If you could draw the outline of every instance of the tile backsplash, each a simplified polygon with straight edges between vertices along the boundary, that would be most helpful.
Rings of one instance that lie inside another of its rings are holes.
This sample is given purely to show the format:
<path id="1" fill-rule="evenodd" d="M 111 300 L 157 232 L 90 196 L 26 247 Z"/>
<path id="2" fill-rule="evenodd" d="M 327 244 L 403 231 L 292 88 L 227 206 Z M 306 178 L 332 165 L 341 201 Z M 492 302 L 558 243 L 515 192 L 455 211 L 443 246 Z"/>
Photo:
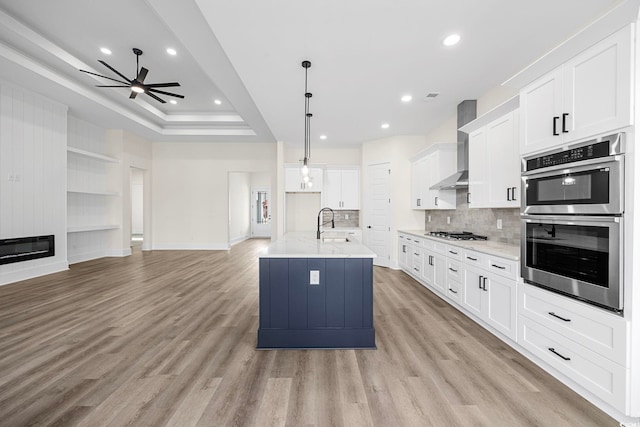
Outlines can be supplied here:
<path id="1" fill-rule="evenodd" d="M 467 200 L 467 189 L 463 188 L 456 190 L 457 208 L 453 210 L 425 210 L 425 231 L 432 231 L 440 230 L 447 231 L 469 231 L 481 235 L 487 236 L 488 240 L 511 244 L 520 244 L 520 208 L 470 209 Z M 502 229 L 497 229 L 497 219 L 502 219 Z M 447 217 L 450 217 L 450 224 L 447 223 Z M 431 215 L 431 222 L 427 221 Z"/>
<path id="2" fill-rule="evenodd" d="M 334 210 L 334 222 L 336 227 L 355 228 L 359 228 L 359 210 Z M 326 222 L 331 220 L 332 216 L 331 212 L 325 211 L 323 213 L 323 217 L 322 221 Z"/>

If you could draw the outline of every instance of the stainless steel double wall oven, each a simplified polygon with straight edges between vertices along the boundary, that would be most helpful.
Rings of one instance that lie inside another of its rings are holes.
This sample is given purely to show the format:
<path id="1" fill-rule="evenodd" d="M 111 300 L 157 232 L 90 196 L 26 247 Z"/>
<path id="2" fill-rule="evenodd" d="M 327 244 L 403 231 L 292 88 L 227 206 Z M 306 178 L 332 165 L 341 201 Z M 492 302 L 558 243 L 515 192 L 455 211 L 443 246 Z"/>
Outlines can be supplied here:
<path id="1" fill-rule="evenodd" d="M 624 161 L 624 134 L 617 134 L 569 146 L 567 150 L 558 150 L 523 158 L 522 165 L 522 227 L 521 270 L 525 282 L 555 291 L 619 313 L 623 311 L 623 273 Z"/>

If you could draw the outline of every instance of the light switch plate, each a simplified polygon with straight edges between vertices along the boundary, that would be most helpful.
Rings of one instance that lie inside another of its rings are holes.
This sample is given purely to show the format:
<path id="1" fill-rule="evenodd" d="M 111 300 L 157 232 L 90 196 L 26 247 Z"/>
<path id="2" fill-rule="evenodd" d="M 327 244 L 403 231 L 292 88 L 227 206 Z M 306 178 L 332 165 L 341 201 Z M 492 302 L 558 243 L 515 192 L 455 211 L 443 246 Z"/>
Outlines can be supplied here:
<path id="1" fill-rule="evenodd" d="M 320 283 L 320 277 L 319 270 L 310 270 L 310 285 L 319 285 Z"/>

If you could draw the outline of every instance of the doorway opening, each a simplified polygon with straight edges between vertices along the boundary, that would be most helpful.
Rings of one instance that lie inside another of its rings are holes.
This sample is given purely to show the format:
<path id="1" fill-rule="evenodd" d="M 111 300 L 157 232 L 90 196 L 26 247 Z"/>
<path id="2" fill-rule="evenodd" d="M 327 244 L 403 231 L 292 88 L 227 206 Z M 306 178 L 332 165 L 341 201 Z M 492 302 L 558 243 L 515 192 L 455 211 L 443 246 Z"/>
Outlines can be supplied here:
<path id="1" fill-rule="evenodd" d="M 268 187 L 258 187 L 252 188 L 251 195 L 251 237 L 257 237 L 266 238 L 271 237 L 271 203 L 272 205 L 270 190 Z"/>
<path id="2" fill-rule="evenodd" d="M 131 167 L 130 170 L 131 196 L 131 241 L 130 245 L 132 250 L 141 249 L 144 241 L 144 170 Z"/>

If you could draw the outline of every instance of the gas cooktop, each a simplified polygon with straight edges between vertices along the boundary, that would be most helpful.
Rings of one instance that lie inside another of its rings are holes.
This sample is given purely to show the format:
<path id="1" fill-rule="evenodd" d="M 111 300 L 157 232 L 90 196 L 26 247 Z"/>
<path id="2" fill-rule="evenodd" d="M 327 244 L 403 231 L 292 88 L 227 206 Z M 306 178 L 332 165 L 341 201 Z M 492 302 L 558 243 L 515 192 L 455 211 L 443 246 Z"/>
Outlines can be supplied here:
<path id="1" fill-rule="evenodd" d="M 437 231 L 431 231 L 425 234 L 427 235 L 452 240 L 487 240 L 486 236 L 477 235 L 470 232 L 463 231 L 461 232 Z"/>

